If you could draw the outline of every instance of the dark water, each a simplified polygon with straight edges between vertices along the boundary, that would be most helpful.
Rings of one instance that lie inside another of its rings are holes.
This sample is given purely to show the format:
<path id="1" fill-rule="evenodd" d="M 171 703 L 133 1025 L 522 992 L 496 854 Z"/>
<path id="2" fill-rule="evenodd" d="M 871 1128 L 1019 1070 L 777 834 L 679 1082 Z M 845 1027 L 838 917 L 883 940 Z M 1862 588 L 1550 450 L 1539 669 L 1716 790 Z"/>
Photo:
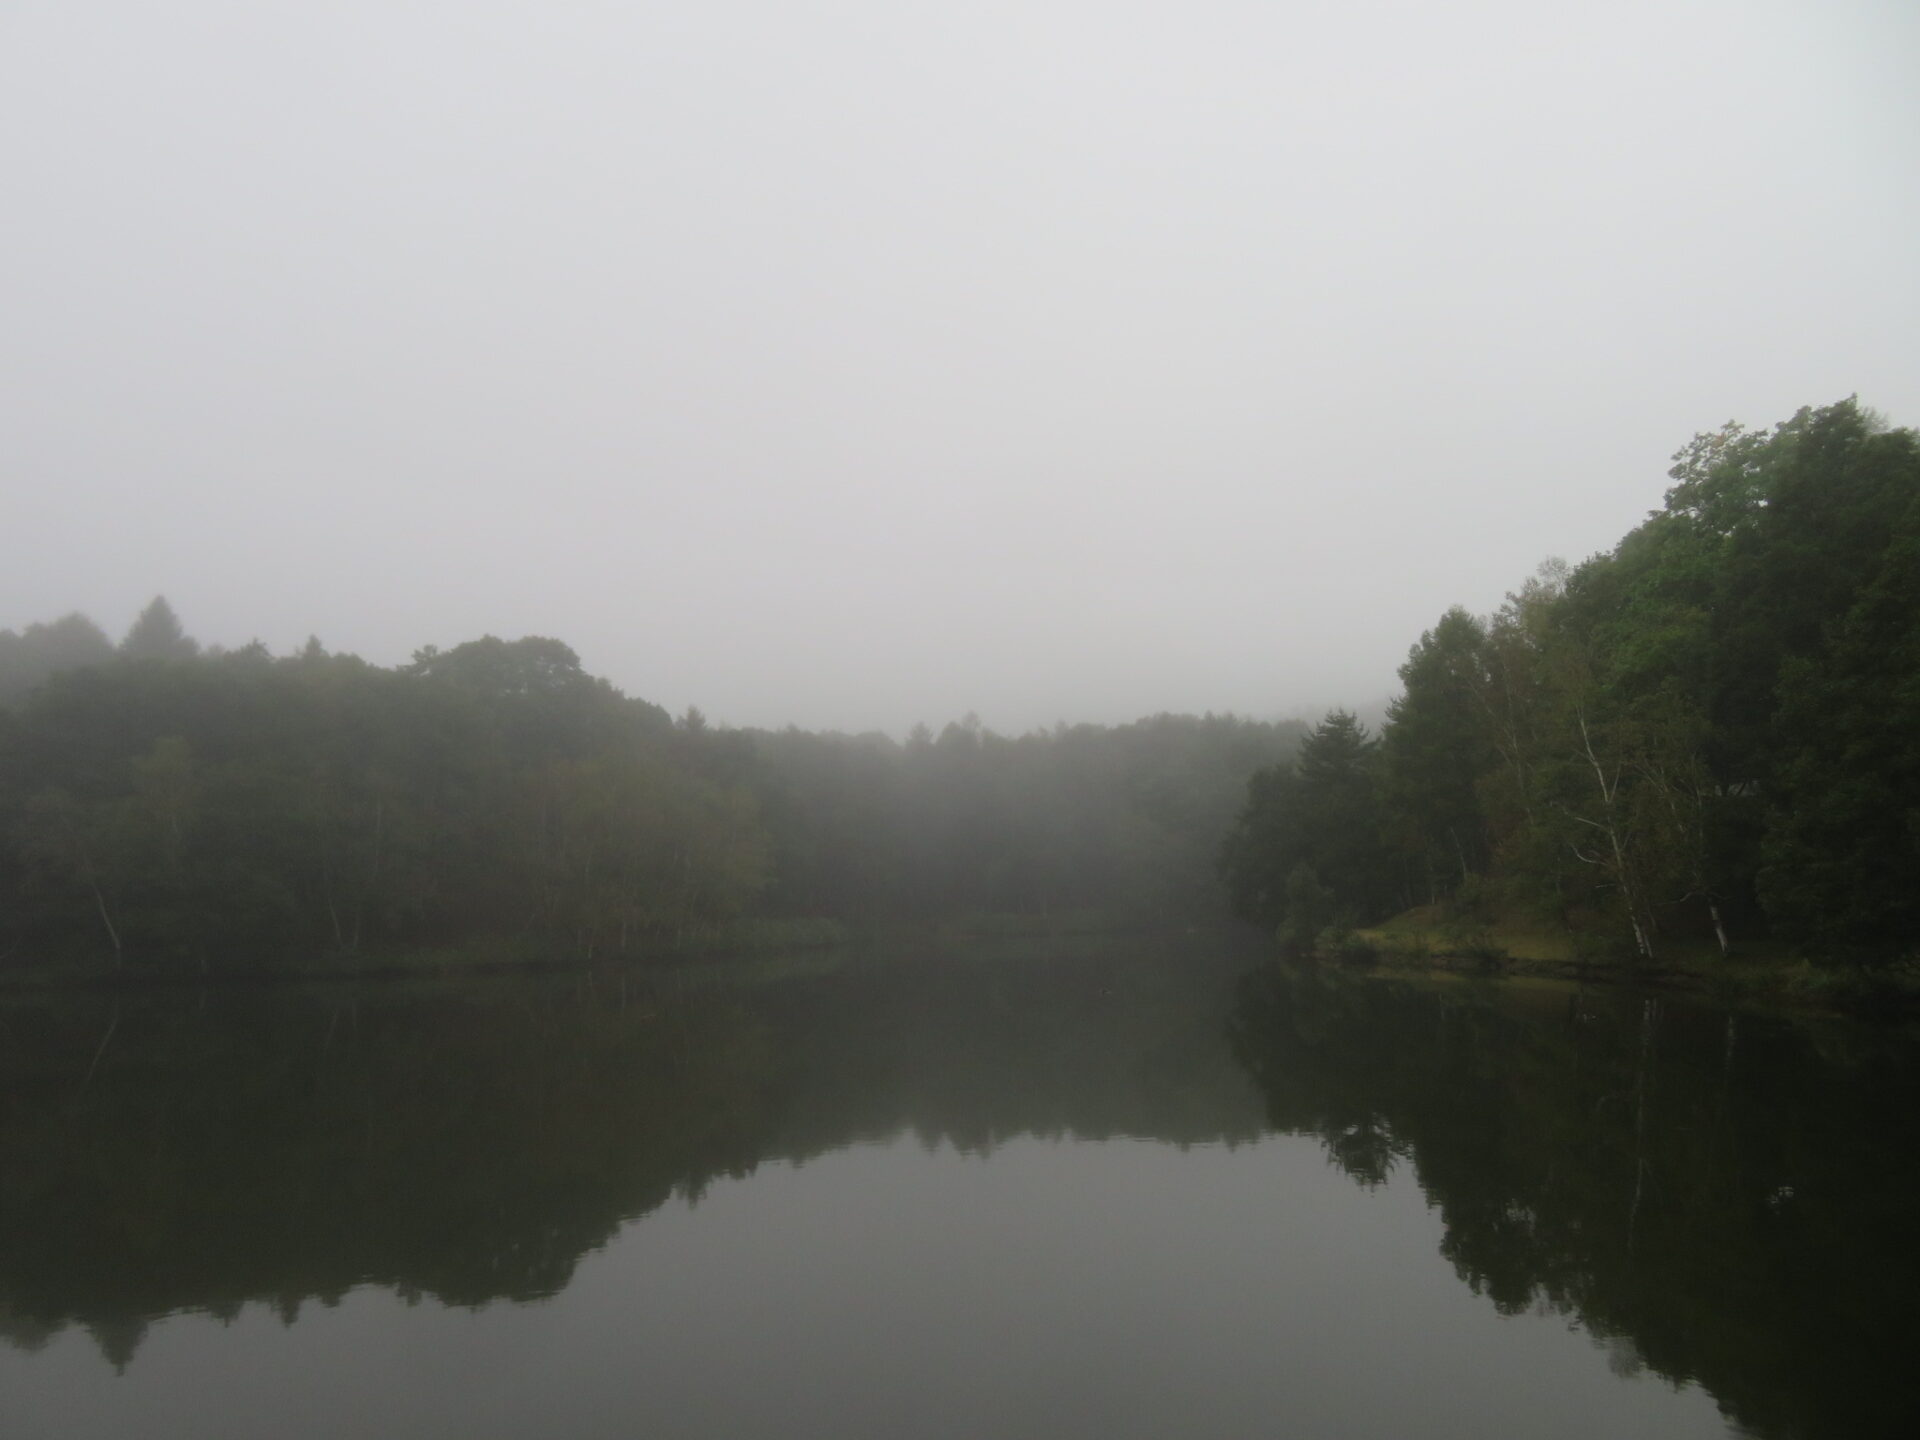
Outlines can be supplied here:
<path id="1" fill-rule="evenodd" d="M 1259 968 L 1228 947 L 1200 942 L 997 959 L 978 955 L 804 972 L 605 973 L 463 984 L 5 1002 L 0 1011 L 0 1433 L 12 1440 L 118 1437 L 1082 1436 L 1521 1437 L 1913 1436 L 1920 1267 L 1920 1093 L 1912 1051 L 1876 1032 L 1792 1027 L 1613 992 L 1352 981 Z"/>

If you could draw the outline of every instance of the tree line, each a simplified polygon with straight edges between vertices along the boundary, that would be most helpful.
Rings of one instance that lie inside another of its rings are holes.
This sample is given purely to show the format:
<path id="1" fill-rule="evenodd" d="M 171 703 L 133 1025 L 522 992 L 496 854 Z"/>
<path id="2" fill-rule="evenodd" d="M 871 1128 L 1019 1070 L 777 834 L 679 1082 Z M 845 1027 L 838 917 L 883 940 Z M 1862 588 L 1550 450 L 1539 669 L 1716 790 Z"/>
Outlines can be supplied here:
<path id="1" fill-rule="evenodd" d="M 1920 439 L 1847 400 L 1757 431 L 1735 424 L 1698 436 L 1676 456 L 1664 505 L 1610 550 L 1572 568 L 1550 561 L 1486 618 L 1451 608 L 1413 647 L 1399 674 L 1404 686 L 1377 738 L 1344 711 L 1331 714 L 1303 742 L 1297 761 L 1258 773 L 1223 850 L 1222 867 L 1236 909 L 1309 946 L 1325 927 L 1370 923 L 1409 907 L 1432 904 L 1453 915 L 1526 913 L 1564 926 L 1594 950 L 1654 961 L 1676 940 L 1712 941 L 1722 952 L 1762 938 L 1788 942 L 1818 961 L 1878 966 L 1912 957 L 1920 905 Z"/>
<path id="2" fill-rule="evenodd" d="M 162 599 L 151 604 L 118 646 L 80 615 L 0 635 L 0 956 L 157 967 L 266 966 L 409 947 L 498 946 L 526 956 L 589 958 L 646 952 L 748 917 L 902 921 L 980 912 L 1098 910 L 1121 919 L 1187 920 L 1220 908 L 1212 858 L 1250 772 L 1286 757 L 1306 727 L 1221 717 L 1159 716 L 1121 727 L 1075 726 L 1011 737 L 969 719 L 906 738 L 727 729 L 621 694 L 557 639 L 485 637 L 387 669 L 311 642 L 296 655 L 201 648 Z"/>

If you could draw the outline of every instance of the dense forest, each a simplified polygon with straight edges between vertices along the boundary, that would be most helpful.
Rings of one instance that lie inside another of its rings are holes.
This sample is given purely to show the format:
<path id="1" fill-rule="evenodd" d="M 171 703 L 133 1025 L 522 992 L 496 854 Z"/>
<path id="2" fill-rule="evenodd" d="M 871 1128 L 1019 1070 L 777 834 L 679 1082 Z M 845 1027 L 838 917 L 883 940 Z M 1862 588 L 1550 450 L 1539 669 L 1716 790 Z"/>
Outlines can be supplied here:
<path id="1" fill-rule="evenodd" d="M 168 969 L 254 968 L 457 946 L 519 958 L 588 958 L 653 952 L 760 920 L 900 921 L 1001 913 L 1098 912 L 1112 921 L 1168 923 L 1220 912 L 1214 853 L 1254 771 L 1289 757 L 1305 726 L 1165 715 L 1118 727 L 1076 726 L 1008 738 L 969 719 L 906 738 L 723 729 L 620 694 L 556 639 L 479 639 L 389 670 L 311 643 L 297 655 L 275 658 L 258 644 L 221 654 L 197 646 L 164 600 L 154 601 L 117 646 L 80 615 L 0 637 L 0 952 L 13 961 Z"/>
<path id="2" fill-rule="evenodd" d="M 1887 427 L 1852 400 L 1802 412 L 1766 433 L 1733 425 L 1695 438 L 1676 458 L 1664 506 L 1609 551 L 1572 568 L 1550 562 L 1486 619 L 1453 608 L 1414 645 L 1400 673 L 1404 688 L 1377 739 L 1346 713 L 1334 712 L 1305 740 L 1297 761 L 1256 775 L 1222 861 L 1236 908 L 1300 944 L 1422 904 L 1468 919 L 1523 913 L 1569 929 L 1592 954 L 1651 961 L 1677 940 L 1730 948 L 1768 938 L 1822 962 L 1879 966 L 1912 958 L 1920 912 L 1920 436 Z"/>
<path id="3" fill-rule="evenodd" d="M 1652 960 L 1673 943 L 1787 942 L 1820 961 L 1880 966 L 1912 956 L 1920 887 L 1920 440 L 1846 401 L 1756 432 L 1734 424 L 1696 438 L 1677 456 L 1665 505 L 1612 549 L 1573 568 L 1551 561 L 1487 618 L 1452 608 L 1413 646 L 1379 737 L 1341 710 L 1314 728 L 1209 714 L 1002 736 L 969 719 L 906 737 L 726 729 L 620 694 L 557 639 L 480 639 L 388 669 L 310 643 L 297 655 L 203 650 L 157 599 L 117 645 L 80 615 L 0 633 L 0 952 L 16 963 L 255 967 L 423 947 L 491 945 L 553 959 L 647 952 L 744 920 L 922 921 L 959 915 L 1093 913 L 1131 922 L 1195 920 L 1231 906 L 1301 946 L 1419 905 L 1465 920 L 1520 913 L 1569 931 L 1593 957 Z"/>

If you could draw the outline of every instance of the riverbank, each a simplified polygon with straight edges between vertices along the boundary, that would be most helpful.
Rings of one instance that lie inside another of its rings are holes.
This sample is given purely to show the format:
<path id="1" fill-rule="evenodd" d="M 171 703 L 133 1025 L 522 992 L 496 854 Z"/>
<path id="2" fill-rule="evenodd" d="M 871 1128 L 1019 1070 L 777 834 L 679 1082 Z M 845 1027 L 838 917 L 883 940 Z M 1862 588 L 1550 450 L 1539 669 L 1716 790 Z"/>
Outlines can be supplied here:
<path id="1" fill-rule="evenodd" d="M 1406 971 L 1546 978 L 1593 984 L 1617 984 L 1674 991 L 1742 1007 L 1893 1021 L 1920 1019 L 1920 973 L 1908 966 L 1866 971 L 1857 967 L 1817 965 L 1777 942 L 1746 942 L 1724 957 L 1712 943 L 1675 942 L 1655 961 L 1595 949 L 1573 934 L 1511 917 L 1463 923 L 1432 907 L 1418 907 L 1373 927 L 1323 935 L 1319 959 L 1349 966 Z"/>
<path id="2" fill-rule="evenodd" d="M 1137 918 L 1097 910 L 1033 914 L 972 912 L 923 921 L 849 923 L 821 917 L 744 919 L 641 938 L 625 949 L 562 951 L 519 937 L 501 937 L 441 947 L 373 947 L 352 951 L 318 951 L 253 963 L 229 961 L 200 964 L 178 958 L 114 963 L 103 957 L 42 961 L 18 959 L 0 966 L 0 993 L 72 989 L 126 990 L 191 986 L 413 980 L 626 967 L 657 968 L 748 964 L 819 966 L 823 958 L 872 960 L 876 956 L 987 954 L 1038 959 L 1081 952 L 1121 936 L 1194 934 L 1195 926 L 1144 924 Z"/>

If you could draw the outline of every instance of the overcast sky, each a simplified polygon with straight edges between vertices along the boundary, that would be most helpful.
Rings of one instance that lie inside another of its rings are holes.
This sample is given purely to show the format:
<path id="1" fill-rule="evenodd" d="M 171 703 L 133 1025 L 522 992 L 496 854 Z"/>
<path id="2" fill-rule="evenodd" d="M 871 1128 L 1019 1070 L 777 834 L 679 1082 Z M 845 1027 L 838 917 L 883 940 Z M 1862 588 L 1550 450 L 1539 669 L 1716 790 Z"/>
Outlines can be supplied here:
<path id="1" fill-rule="evenodd" d="M 116 634 L 160 591 L 202 640 L 293 648 L 309 634 L 385 664 L 485 633 L 557 635 L 627 691 L 726 723 L 899 730 L 976 711 L 997 729 L 1205 708 L 1268 715 L 1387 696 L 1408 646 L 1451 603 L 1488 611 L 1544 558 L 1604 550 L 1661 501 L 1672 451 L 1731 417 L 1762 426 L 1855 392 L 1898 424 L 1920 422 L 1920 10 L 1911 0 L 1666 0 L 1574 5 L 1537 0 L 1181 0 L 599 3 L 0 0 L 0 627 L 82 609 Z"/>

